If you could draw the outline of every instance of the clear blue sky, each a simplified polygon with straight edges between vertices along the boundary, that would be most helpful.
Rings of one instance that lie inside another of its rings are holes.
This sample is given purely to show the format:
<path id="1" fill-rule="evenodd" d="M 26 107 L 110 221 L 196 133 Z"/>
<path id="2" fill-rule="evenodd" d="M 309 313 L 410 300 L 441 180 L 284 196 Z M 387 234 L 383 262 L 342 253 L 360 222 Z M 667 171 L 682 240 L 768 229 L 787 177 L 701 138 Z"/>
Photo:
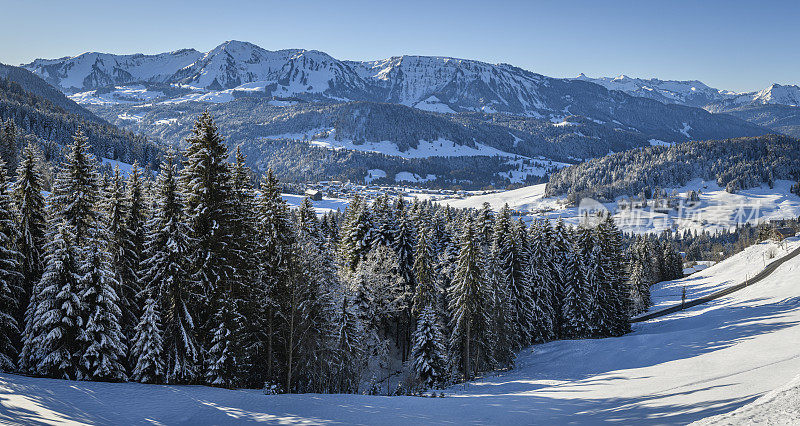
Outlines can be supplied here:
<path id="1" fill-rule="evenodd" d="M 339 59 L 367 60 L 404 54 L 437 55 L 476 59 L 494 63 L 505 62 L 553 77 L 573 77 L 582 71 L 591 77 L 624 75 L 670 79 L 698 79 L 714 87 L 740 91 L 759 90 L 771 83 L 800 84 L 800 3 L 796 0 L 596 1 L 469 1 L 348 1 L 344 0 L 178 1 L 0 0 L 3 18 L 0 27 L 0 62 L 17 65 L 38 58 L 72 56 L 87 51 L 118 53 L 154 53 L 192 47 L 204 52 L 229 39 L 249 41 L 268 49 L 301 48 L 322 50 Z"/>

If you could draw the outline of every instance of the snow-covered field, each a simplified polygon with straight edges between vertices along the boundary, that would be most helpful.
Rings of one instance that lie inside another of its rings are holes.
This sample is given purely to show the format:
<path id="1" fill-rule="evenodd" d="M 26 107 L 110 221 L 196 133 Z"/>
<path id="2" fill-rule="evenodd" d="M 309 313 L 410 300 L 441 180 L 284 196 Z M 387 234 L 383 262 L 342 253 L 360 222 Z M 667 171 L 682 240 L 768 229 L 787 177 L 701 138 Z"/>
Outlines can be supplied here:
<path id="1" fill-rule="evenodd" d="M 322 214 L 338 210 L 344 212 L 349 202 L 349 200 L 335 198 L 323 197 L 323 199 L 319 201 L 310 200 L 317 214 Z M 281 194 L 284 201 L 291 207 L 299 207 L 306 197 L 304 195 L 292 194 Z"/>
<path id="2" fill-rule="evenodd" d="M 393 397 L 350 395 L 288 395 L 266 396 L 255 390 L 228 390 L 198 386 L 166 386 L 80 382 L 30 378 L 0 373 L 0 422 L 32 424 L 230 424 L 254 422 L 281 424 L 581 424 L 613 421 L 622 424 L 683 424 L 711 416 L 717 424 L 738 424 L 770 419 L 772 424 L 791 424 L 797 415 L 797 380 L 791 380 L 800 369 L 800 257 L 796 256 L 763 281 L 730 295 L 680 313 L 634 325 L 634 332 L 618 338 L 560 341 L 529 347 L 518 356 L 516 369 L 448 389 L 446 398 Z M 741 281 L 744 273 L 754 274 L 764 266 L 762 254 L 774 251 L 780 257 L 785 251 L 769 241 L 752 247 L 704 271 L 653 289 L 657 307 L 676 300 L 676 289 L 686 286 L 691 297 Z M 786 249 L 800 248 L 800 239 L 791 238 Z"/>
<path id="3" fill-rule="evenodd" d="M 711 232 L 733 228 L 737 225 L 748 222 L 752 224 L 773 219 L 796 218 L 800 215 L 800 197 L 790 193 L 791 181 L 776 181 L 773 189 L 765 185 L 757 188 L 741 190 L 734 194 L 730 194 L 713 182 L 695 179 L 683 187 L 666 189 L 667 193 L 677 192 L 681 196 L 685 198 L 690 190 L 700 191 L 699 200 L 697 204 L 678 210 L 661 211 L 652 208 L 628 210 L 619 210 L 616 203 L 607 203 L 603 206 L 614 213 L 614 217 L 621 230 L 628 232 L 660 232 L 666 229 L 698 231 L 707 230 Z M 444 200 L 439 202 L 461 208 L 480 208 L 486 201 L 496 210 L 508 203 L 511 208 L 523 214 L 537 215 L 553 219 L 562 218 L 566 222 L 574 225 L 578 224 L 582 216 L 581 211 L 578 207 L 564 208 L 564 197 L 544 197 L 546 183 L 513 190 L 460 199 Z"/>

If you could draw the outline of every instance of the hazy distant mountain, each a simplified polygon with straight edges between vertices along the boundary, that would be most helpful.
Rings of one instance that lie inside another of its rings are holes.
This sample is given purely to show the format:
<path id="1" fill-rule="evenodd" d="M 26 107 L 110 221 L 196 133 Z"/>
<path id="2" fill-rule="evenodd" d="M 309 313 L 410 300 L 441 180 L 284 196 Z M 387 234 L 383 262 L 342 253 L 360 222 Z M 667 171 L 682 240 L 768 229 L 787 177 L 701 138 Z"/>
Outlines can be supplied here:
<path id="1" fill-rule="evenodd" d="M 645 97 L 665 103 L 673 103 L 690 106 L 702 107 L 706 105 L 735 97 L 736 93 L 729 91 L 712 88 L 697 80 L 685 81 L 633 78 L 623 75 L 614 78 L 610 77 L 591 78 L 581 74 L 575 79 L 599 84 L 610 90 L 619 90 L 634 96 Z"/>

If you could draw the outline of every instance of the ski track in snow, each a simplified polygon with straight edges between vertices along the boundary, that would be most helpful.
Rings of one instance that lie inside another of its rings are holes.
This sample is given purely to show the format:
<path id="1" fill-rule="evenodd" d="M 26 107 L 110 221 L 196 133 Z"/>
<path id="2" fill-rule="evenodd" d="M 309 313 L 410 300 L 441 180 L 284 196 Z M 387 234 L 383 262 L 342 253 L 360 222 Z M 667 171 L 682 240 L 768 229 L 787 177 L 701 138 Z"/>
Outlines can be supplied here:
<path id="1" fill-rule="evenodd" d="M 266 396 L 255 390 L 229 390 L 200 386 L 169 386 L 80 382 L 32 378 L 0 373 L 0 422 L 39 424 L 235 424 L 260 422 L 274 424 L 546 424 L 617 422 L 621 424 L 683 424 L 719 414 L 716 423 L 733 424 L 769 417 L 774 424 L 790 424 L 796 413 L 796 382 L 787 383 L 800 367 L 800 256 L 786 263 L 759 284 L 677 314 L 634 325 L 633 332 L 623 337 L 552 342 L 527 348 L 520 353 L 514 370 L 493 374 L 473 382 L 447 389 L 448 398 L 391 397 L 352 395 L 288 395 Z M 753 274 L 764 267 L 763 254 L 773 252 L 779 257 L 785 250 L 771 241 L 753 246 L 729 259 L 687 278 L 659 285 L 652 290 L 656 308 L 679 297 L 677 289 L 686 286 L 691 297 L 741 281 L 743 271 Z M 800 237 L 788 240 L 788 251 L 800 246 Z M 786 409 L 774 411 L 775 404 Z"/>

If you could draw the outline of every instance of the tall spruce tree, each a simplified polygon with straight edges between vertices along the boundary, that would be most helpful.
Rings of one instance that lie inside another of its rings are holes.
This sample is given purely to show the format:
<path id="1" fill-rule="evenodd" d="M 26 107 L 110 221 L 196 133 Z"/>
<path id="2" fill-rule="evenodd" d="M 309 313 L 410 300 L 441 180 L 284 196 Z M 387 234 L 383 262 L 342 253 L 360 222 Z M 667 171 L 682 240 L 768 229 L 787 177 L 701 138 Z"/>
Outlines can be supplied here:
<path id="1" fill-rule="evenodd" d="M 31 304 L 34 287 L 41 277 L 44 267 L 44 255 L 46 240 L 45 236 L 46 228 L 44 198 L 42 194 L 42 181 L 39 166 L 39 156 L 35 147 L 29 143 L 23 151 L 21 161 L 17 171 L 17 180 L 13 189 L 14 199 L 17 207 L 18 233 L 17 248 L 21 256 L 21 270 L 22 274 L 21 287 L 22 292 L 18 302 L 18 312 L 15 316 L 21 327 L 28 322 L 24 319 L 32 313 L 35 304 Z"/>
<path id="2" fill-rule="evenodd" d="M 473 219 L 468 217 L 463 227 L 463 231 L 460 241 L 460 250 L 450 291 L 451 333 L 450 343 L 454 360 L 465 380 L 469 380 L 481 366 L 486 363 L 488 341 L 491 337 L 489 329 L 491 322 L 489 314 L 485 308 L 485 302 L 492 299 L 491 289 L 485 283 L 480 257 L 481 251 L 475 233 Z"/>
<path id="3" fill-rule="evenodd" d="M 144 259 L 147 234 L 146 225 L 149 216 L 148 201 L 146 197 L 145 184 L 138 163 L 134 161 L 126 183 L 125 203 L 127 208 L 124 224 L 129 240 L 125 263 L 125 268 L 122 272 L 121 279 L 125 281 L 122 287 L 125 294 L 120 296 L 129 312 L 127 317 L 123 316 L 122 323 L 123 331 L 128 341 L 132 340 L 138 320 L 141 314 L 141 308 L 143 301 L 141 294 L 144 284 L 141 278 L 142 273 L 141 266 Z"/>
<path id="4" fill-rule="evenodd" d="M 527 277 L 531 291 L 531 336 L 533 344 L 547 341 L 553 338 L 555 334 L 554 326 L 553 291 L 554 282 L 550 243 L 548 239 L 549 235 L 549 221 L 534 221 L 529 228 L 529 233 L 528 272 Z"/>
<path id="5" fill-rule="evenodd" d="M 188 146 L 184 154 L 186 158 L 181 175 L 189 233 L 190 250 L 189 255 L 189 269 L 194 285 L 201 296 L 195 308 L 199 314 L 198 318 L 211 318 L 211 323 L 205 324 L 205 330 L 209 331 L 216 328 L 214 312 L 219 309 L 213 303 L 224 301 L 223 295 L 230 291 L 233 277 L 232 259 L 231 211 L 232 197 L 230 183 L 230 169 L 226 161 L 227 149 L 209 112 L 205 112 L 196 120 L 191 136 L 185 140 Z"/>
<path id="6" fill-rule="evenodd" d="M 252 321 L 254 333 L 249 334 L 255 338 L 247 344 L 249 348 L 246 363 L 250 371 L 249 375 L 252 381 L 278 383 L 282 381 L 279 375 L 279 331 L 282 325 L 279 309 L 284 303 L 290 278 L 292 257 L 295 244 L 295 234 L 290 220 L 288 207 L 281 197 L 279 182 L 270 168 L 261 181 L 260 196 L 257 201 L 257 227 L 259 244 L 256 250 L 258 256 L 257 289 L 260 309 L 256 318 Z"/>
<path id="7" fill-rule="evenodd" d="M 147 224 L 148 231 L 145 261 L 143 265 L 143 281 L 152 287 L 152 295 L 157 298 L 162 317 L 163 335 L 164 379 L 168 383 L 192 383 L 197 381 L 200 350 L 197 340 L 198 331 L 195 325 L 194 299 L 197 295 L 193 291 L 192 282 L 186 268 L 186 258 L 189 252 L 187 237 L 188 231 L 183 214 L 184 208 L 176 177 L 176 167 L 170 154 L 162 161 L 155 187 L 155 205 L 153 215 Z M 154 335 L 141 335 L 134 342 L 134 347 L 149 344 L 142 339 L 151 341 L 158 340 Z"/>
<path id="8" fill-rule="evenodd" d="M 24 293 L 20 285 L 23 278 L 21 260 L 21 255 L 17 248 L 19 237 L 14 214 L 14 205 L 5 170 L 5 163 L 0 158 L 0 371 L 11 371 L 15 369 L 18 354 L 17 349 L 19 341 L 19 325 L 18 320 L 19 305 L 24 303 L 23 297 Z"/>
<path id="9" fill-rule="evenodd" d="M 364 364 L 363 358 L 364 352 L 364 333 L 363 326 L 354 310 L 349 295 L 344 295 L 341 299 L 341 306 L 335 318 L 334 331 L 336 358 L 338 367 L 334 372 L 334 392 L 341 393 L 357 393 Z"/>
<path id="10" fill-rule="evenodd" d="M 527 330 L 522 331 L 523 336 L 519 334 L 516 309 L 517 304 L 511 287 L 515 279 L 515 269 L 519 269 L 518 260 L 515 244 L 511 228 L 511 220 L 510 211 L 506 205 L 497 216 L 492 236 L 490 269 L 493 299 L 490 303 L 492 307 L 493 335 L 496 343 L 492 347 L 494 359 L 500 367 L 508 367 L 512 364 L 514 356 L 513 350 L 519 349 L 521 340 L 527 338 Z"/>
<path id="11" fill-rule="evenodd" d="M 83 257 L 80 300 L 85 317 L 80 340 L 82 344 L 82 355 L 78 378 L 86 380 L 115 381 L 123 381 L 127 378 L 123 364 L 126 350 L 120 324 L 121 312 L 116 291 L 117 284 L 111 271 L 108 266 L 110 262 L 107 254 L 104 250 L 102 230 L 96 229 L 91 232 L 94 249 L 87 250 Z"/>
<path id="12" fill-rule="evenodd" d="M 137 283 L 135 282 L 137 274 L 134 270 L 141 267 L 140 261 L 134 253 L 132 233 L 128 225 L 129 203 L 126 199 L 124 180 L 118 168 L 116 168 L 107 183 L 104 219 L 108 242 L 107 246 L 110 257 L 110 266 L 117 284 L 116 291 L 121 312 L 121 324 L 126 343 L 131 342 L 133 337 L 133 329 L 138 319 L 136 314 L 137 308 Z M 130 365 L 134 365 L 136 360 L 131 360 Z"/>
<path id="13" fill-rule="evenodd" d="M 29 320 L 32 337 L 27 340 L 30 347 L 23 362 L 37 374 L 54 378 L 75 379 L 79 377 L 83 348 L 80 340 L 83 333 L 84 324 L 79 293 L 81 274 L 78 268 L 75 250 L 69 230 L 64 224 L 57 224 L 51 234 L 52 238 L 47 247 L 46 268 L 37 289 L 37 306 Z"/>
<path id="14" fill-rule="evenodd" d="M 162 383 L 165 379 L 164 353 L 161 314 L 161 309 L 154 295 L 152 290 L 148 290 L 141 318 L 135 329 L 136 332 L 131 350 L 131 358 L 137 360 L 132 373 L 132 378 L 138 382 L 155 384 Z"/>
<path id="15" fill-rule="evenodd" d="M 13 120 L 8 120 L 2 123 L 2 128 L 0 132 L 0 159 L 3 161 L 4 167 L 9 168 L 4 171 L 9 175 L 12 175 L 17 165 L 18 158 L 17 135 L 17 128 Z"/>
<path id="16" fill-rule="evenodd" d="M 439 289 L 436 282 L 435 275 L 433 254 L 428 239 L 429 232 L 424 229 L 418 232 L 417 244 L 415 251 L 414 267 L 415 279 L 417 284 L 413 300 L 413 304 L 414 314 L 418 316 L 426 306 L 437 307 L 439 302 Z M 439 309 L 434 309 L 435 314 Z"/>
<path id="17" fill-rule="evenodd" d="M 413 336 L 412 359 L 412 367 L 420 381 L 427 387 L 433 387 L 445 384 L 447 380 L 447 358 L 444 337 L 441 331 L 435 311 L 431 305 L 427 305 L 422 309 Z"/>

